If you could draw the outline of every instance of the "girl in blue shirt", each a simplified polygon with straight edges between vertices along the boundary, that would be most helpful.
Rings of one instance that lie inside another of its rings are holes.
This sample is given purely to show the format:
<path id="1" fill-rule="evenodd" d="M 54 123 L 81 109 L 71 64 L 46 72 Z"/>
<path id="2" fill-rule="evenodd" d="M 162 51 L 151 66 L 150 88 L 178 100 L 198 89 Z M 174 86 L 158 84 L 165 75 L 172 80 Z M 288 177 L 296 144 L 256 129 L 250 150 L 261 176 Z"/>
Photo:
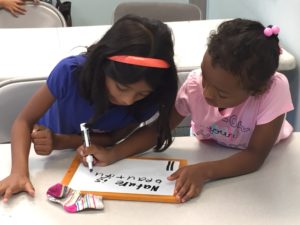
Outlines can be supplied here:
<path id="1" fill-rule="evenodd" d="M 140 132 L 140 124 L 146 121 L 156 114 L 157 118 L 151 126 L 158 133 L 155 150 L 164 150 L 171 144 L 172 140 L 168 119 L 172 107 L 174 103 L 177 91 L 177 73 L 173 58 L 174 54 L 172 36 L 169 28 L 160 21 L 133 16 L 125 16 L 115 23 L 99 41 L 88 48 L 86 53 L 76 56 L 71 56 L 60 61 L 50 74 L 46 84 L 39 89 L 20 113 L 14 123 L 12 129 L 12 167 L 11 174 L 0 182 L 0 194 L 6 202 L 12 194 L 24 191 L 34 196 L 34 188 L 29 178 L 28 159 L 31 141 L 37 154 L 46 155 L 50 154 L 54 149 L 58 150 L 74 148 L 81 154 L 84 164 L 86 151 L 82 145 L 82 138 L 80 132 L 80 124 L 87 122 L 91 132 L 91 150 L 94 156 L 94 163 L 101 165 L 107 165 L 127 156 L 137 153 L 130 150 L 131 143 L 121 151 L 117 152 L 104 147 L 113 145 L 129 137 L 132 132 Z"/>

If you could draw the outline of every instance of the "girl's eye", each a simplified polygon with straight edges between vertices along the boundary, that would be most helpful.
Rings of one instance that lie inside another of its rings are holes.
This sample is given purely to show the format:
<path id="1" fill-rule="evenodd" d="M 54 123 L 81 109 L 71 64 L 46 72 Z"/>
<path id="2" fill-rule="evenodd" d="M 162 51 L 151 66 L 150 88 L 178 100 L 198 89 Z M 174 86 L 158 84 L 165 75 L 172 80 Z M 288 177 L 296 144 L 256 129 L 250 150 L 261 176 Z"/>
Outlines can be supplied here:
<path id="1" fill-rule="evenodd" d="M 146 94 L 140 93 L 137 95 L 141 98 L 144 98 L 148 96 L 150 94 Z"/>
<path id="2" fill-rule="evenodd" d="M 118 90 L 123 91 L 127 91 L 128 89 L 128 88 L 124 86 L 117 83 L 116 86 Z"/>
<path id="3" fill-rule="evenodd" d="M 222 93 L 218 92 L 218 96 L 223 99 L 227 98 L 227 96 L 226 96 Z"/>

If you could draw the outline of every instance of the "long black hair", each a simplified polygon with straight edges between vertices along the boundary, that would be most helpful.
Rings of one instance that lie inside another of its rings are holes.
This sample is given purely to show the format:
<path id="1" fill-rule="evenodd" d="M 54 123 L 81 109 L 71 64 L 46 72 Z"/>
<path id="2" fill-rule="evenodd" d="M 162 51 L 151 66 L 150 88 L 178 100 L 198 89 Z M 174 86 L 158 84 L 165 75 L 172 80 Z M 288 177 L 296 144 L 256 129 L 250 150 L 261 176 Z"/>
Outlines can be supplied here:
<path id="1" fill-rule="evenodd" d="M 94 123 L 108 108 L 109 102 L 105 85 L 105 76 L 108 76 L 120 84 L 131 84 L 143 80 L 154 90 L 152 93 L 145 98 L 133 104 L 130 111 L 134 114 L 140 110 L 145 109 L 150 105 L 157 105 L 159 115 L 157 119 L 157 143 L 155 149 L 158 151 L 165 150 L 172 142 L 172 137 L 169 122 L 170 113 L 175 101 L 176 95 L 178 88 L 178 80 L 176 67 L 174 61 L 174 50 L 171 30 L 165 24 L 160 21 L 132 15 L 127 15 L 116 22 L 97 43 L 88 48 L 86 53 L 86 60 L 79 72 L 79 86 L 81 93 L 95 108 L 95 113 L 90 120 L 90 124 Z M 117 55 L 128 55 L 162 59 L 168 63 L 170 67 L 166 69 L 145 67 L 116 62 L 108 59 L 108 57 Z"/>
<path id="2" fill-rule="evenodd" d="M 212 59 L 213 66 L 219 66 L 223 69 L 239 77 L 242 86 L 253 95 L 261 94 L 266 90 L 269 85 L 269 81 L 278 67 L 280 50 L 278 35 L 274 34 L 269 37 L 264 35 L 264 31 L 265 27 L 259 22 L 250 20 L 237 18 L 233 20 L 223 22 L 218 28 L 216 32 L 212 32 L 209 38 L 208 52 Z"/>

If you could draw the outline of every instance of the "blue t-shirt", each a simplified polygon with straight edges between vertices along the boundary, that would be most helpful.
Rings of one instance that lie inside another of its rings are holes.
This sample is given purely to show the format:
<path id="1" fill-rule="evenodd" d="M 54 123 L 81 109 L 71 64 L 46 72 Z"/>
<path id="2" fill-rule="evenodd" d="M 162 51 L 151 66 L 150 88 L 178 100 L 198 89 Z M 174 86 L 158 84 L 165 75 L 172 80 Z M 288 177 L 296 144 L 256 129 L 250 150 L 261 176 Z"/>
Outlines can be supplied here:
<path id="1" fill-rule="evenodd" d="M 54 103 L 39 121 L 39 124 L 46 126 L 55 133 L 66 134 L 80 134 L 80 123 L 87 122 L 94 114 L 94 108 L 89 102 L 80 95 L 77 76 L 74 75 L 78 68 L 84 63 L 86 59 L 84 55 L 67 57 L 58 63 L 49 76 L 47 80 L 47 84 L 50 91 L 56 99 Z M 158 108 L 157 105 L 150 105 L 138 112 L 134 112 L 134 116 L 132 113 L 132 106 L 125 106 L 111 105 L 107 110 L 92 126 L 92 131 L 104 133 L 114 131 L 127 126 L 132 123 L 140 123 L 152 117 L 156 113 Z"/>

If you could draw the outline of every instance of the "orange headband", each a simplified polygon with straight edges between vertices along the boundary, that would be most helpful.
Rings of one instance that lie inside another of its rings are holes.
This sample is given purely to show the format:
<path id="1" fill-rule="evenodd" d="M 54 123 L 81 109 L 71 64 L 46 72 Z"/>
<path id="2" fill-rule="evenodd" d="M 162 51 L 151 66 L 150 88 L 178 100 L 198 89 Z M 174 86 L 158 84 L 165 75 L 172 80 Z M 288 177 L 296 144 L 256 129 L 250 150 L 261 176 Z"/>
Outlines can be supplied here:
<path id="1" fill-rule="evenodd" d="M 118 55 L 109 57 L 107 58 L 110 59 L 110 60 L 118 62 L 123 63 L 141 66 L 159 68 L 169 68 L 170 66 L 167 62 L 161 59 L 151 58 L 135 56 L 125 55 Z"/>

